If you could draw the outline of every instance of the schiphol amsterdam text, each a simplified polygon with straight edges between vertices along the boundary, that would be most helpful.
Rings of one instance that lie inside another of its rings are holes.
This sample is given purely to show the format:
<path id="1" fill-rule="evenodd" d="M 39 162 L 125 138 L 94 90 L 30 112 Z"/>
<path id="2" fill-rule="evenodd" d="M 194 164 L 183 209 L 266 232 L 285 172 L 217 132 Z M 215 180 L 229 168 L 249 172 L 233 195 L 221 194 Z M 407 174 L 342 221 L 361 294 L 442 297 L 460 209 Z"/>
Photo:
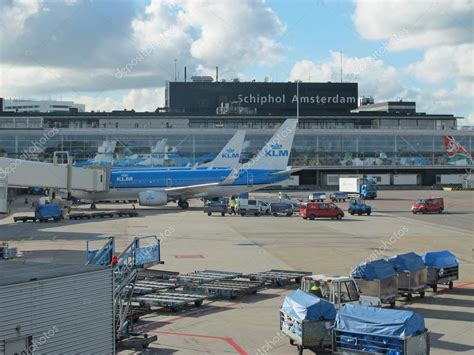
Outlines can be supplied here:
<path id="1" fill-rule="evenodd" d="M 248 95 L 238 94 L 238 103 L 256 104 L 263 105 L 270 104 L 298 103 L 298 96 L 296 95 L 291 96 L 287 97 L 286 94 L 283 94 L 275 96 L 270 94 L 266 95 L 258 95 L 260 94 L 252 95 L 253 94 Z M 339 104 L 356 103 L 356 98 L 351 96 L 341 96 L 337 94 L 333 96 L 322 96 L 318 95 L 314 96 L 300 96 L 299 98 L 300 104 Z"/>

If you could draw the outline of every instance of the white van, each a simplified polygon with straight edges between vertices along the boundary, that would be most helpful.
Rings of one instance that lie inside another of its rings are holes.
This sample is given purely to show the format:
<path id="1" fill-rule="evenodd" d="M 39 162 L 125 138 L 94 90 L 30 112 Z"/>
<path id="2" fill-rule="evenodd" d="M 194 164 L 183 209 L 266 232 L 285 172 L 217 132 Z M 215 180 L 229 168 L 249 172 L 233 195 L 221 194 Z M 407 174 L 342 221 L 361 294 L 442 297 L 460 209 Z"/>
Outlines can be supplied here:
<path id="1" fill-rule="evenodd" d="M 269 214 L 270 212 L 270 204 L 267 202 L 260 200 L 254 200 L 240 199 L 238 203 L 238 211 L 237 211 L 241 216 L 245 216 L 247 214 L 252 214 L 256 216 L 258 216 L 264 214 Z"/>

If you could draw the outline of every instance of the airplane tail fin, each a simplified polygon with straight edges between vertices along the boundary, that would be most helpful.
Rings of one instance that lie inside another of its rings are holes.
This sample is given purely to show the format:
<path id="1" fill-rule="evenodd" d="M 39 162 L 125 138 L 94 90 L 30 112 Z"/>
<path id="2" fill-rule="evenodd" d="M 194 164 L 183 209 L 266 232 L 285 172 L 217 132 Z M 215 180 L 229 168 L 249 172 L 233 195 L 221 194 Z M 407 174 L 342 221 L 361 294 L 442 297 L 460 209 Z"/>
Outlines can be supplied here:
<path id="1" fill-rule="evenodd" d="M 239 165 L 242 149 L 244 144 L 245 134 L 245 130 L 238 130 L 234 135 L 228 143 L 224 147 L 213 161 L 198 166 L 200 167 L 223 168 L 233 168 Z"/>
<path id="2" fill-rule="evenodd" d="M 287 167 L 292 147 L 298 121 L 297 119 L 287 119 L 275 133 L 271 139 L 269 140 L 258 154 L 248 162 L 243 165 L 244 168 L 249 169 L 274 170 L 285 170 Z"/>
<path id="3" fill-rule="evenodd" d="M 470 153 L 460 144 L 455 140 L 453 136 L 443 136 L 443 141 L 448 157 L 448 163 L 454 165 L 463 165 L 472 166 L 472 157 Z"/>

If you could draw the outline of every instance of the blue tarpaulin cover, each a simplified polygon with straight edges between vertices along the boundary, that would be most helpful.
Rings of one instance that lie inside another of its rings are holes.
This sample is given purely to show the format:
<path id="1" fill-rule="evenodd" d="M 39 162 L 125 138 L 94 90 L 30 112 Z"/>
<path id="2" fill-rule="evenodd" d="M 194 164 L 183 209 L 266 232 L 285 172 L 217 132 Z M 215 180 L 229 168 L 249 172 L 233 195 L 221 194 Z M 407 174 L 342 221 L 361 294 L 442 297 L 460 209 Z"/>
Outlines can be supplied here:
<path id="1" fill-rule="evenodd" d="M 394 256 L 387 260 L 392 264 L 394 268 L 397 272 L 406 271 L 415 271 L 426 268 L 422 258 L 417 254 L 413 252 L 408 253 Z"/>
<path id="2" fill-rule="evenodd" d="M 424 318 L 414 312 L 363 306 L 358 305 L 346 304 L 337 312 L 335 327 L 339 331 L 360 333 L 374 335 L 397 337 L 402 338 L 415 335 L 421 333 L 425 330 Z"/>
<path id="3" fill-rule="evenodd" d="M 300 320 L 334 320 L 336 316 L 336 310 L 333 304 L 301 290 L 298 290 L 286 296 L 283 304 L 281 308 L 282 312 L 291 317 Z"/>
<path id="4" fill-rule="evenodd" d="M 428 252 L 424 255 L 421 256 L 426 266 L 432 268 L 439 268 L 437 269 L 446 268 L 457 267 L 458 263 L 455 255 L 447 250 L 442 251 Z"/>
<path id="5" fill-rule="evenodd" d="M 396 277 L 396 273 L 393 267 L 390 263 L 383 259 L 379 259 L 377 260 L 360 264 L 355 267 L 351 274 L 352 277 L 360 278 L 368 280 L 379 280 Z"/>

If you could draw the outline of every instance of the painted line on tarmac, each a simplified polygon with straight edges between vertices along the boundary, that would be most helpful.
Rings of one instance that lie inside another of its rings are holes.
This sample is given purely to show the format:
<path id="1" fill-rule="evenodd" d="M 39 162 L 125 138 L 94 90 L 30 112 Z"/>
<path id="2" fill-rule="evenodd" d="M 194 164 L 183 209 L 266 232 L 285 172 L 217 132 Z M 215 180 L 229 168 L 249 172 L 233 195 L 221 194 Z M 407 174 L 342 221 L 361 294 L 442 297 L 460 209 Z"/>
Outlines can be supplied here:
<path id="1" fill-rule="evenodd" d="M 281 289 L 283 290 L 278 290 L 274 292 L 270 293 L 276 295 L 284 294 L 292 290 L 288 289 Z"/>
<path id="2" fill-rule="evenodd" d="M 459 288 L 471 288 L 468 286 L 474 285 L 474 282 L 466 282 L 468 283 L 463 283 L 455 286 L 453 287 L 454 289 Z M 448 288 L 444 288 L 436 292 L 436 294 L 442 294 L 447 292 L 451 289 Z"/>
<path id="3" fill-rule="evenodd" d="M 212 310 L 208 308 L 202 308 L 204 309 L 197 310 L 193 310 L 182 314 L 182 315 L 170 318 L 163 320 L 163 322 L 174 322 L 187 318 L 187 317 L 199 314 L 205 314 L 211 312 L 212 312 Z M 240 302 L 233 302 L 235 303 L 231 303 L 220 306 L 217 308 L 230 308 L 236 305 L 240 304 Z"/>
<path id="4" fill-rule="evenodd" d="M 446 229 L 444 230 L 452 231 L 465 234 L 466 233 L 471 233 L 471 231 L 469 230 L 444 225 L 420 220 L 406 217 L 404 217 L 390 216 L 396 219 L 402 220 L 413 223 L 418 224 L 434 227 L 441 229 Z"/>
<path id="5" fill-rule="evenodd" d="M 248 355 L 248 351 L 247 353 L 236 341 L 229 337 L 225 336 L 216 336 L 191 333 L 171 332 L 169 331 L 154 331 L 153 334 L 158 335 L 158 334 L 171 335 L 180 336 L 191 337 L 207 339 L 216 340 L 220 340 L 224 341 L 232 347 L 235 351 L 241 355 Z"/>

